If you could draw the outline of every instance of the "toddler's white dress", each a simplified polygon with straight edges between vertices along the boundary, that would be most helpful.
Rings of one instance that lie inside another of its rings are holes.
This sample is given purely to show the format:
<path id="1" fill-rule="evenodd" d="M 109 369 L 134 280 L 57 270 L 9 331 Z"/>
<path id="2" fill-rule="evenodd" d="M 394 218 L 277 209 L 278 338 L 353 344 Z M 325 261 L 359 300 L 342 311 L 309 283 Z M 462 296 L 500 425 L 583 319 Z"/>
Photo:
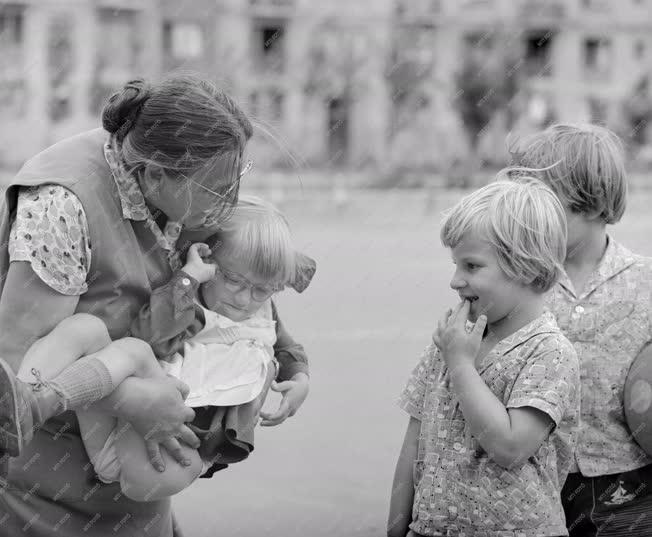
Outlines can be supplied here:
<path id="1" fill-rule="evenodd" d="M 170 362 L 160 361 L 162 368 L 169 374 L 185 382 L 190 390 L 185 403 L 190 407 L 213 406 L 234 406 L 252 401 L 262 392 L 270 365 L 274 360 L 273 346 L 276 341 L 275 322 L 272 318 L 271 300 L 268 300 L 252 318 L 237 322 L 203 307 L 206 322 L 203 329 L 184 344 L 184 357 L 177 353 Z M 119 480 L 120 466 L 114 444 L 118 431 L 114 429 L 93 462 L 96 473 L 102 481 L 109 483 Z"/>

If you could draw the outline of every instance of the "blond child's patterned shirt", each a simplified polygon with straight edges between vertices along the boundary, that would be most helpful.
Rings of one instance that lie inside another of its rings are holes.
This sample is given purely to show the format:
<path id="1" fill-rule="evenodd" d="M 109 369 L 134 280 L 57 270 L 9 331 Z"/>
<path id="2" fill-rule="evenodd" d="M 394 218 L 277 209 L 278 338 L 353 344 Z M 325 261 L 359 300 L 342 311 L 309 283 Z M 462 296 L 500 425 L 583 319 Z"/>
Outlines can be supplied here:
<path id="1" fill-rule="evenodd" d="M 573 343 L 580 361 L 581 385 L 581 417 L 575 458 L 580 471 L 585 477 L 625 472 L 651 463 L 652 461 L 634 441 L 626 424 L 623 408 L 624 383 L 631 364 L 640 351 L 652 340 L 651 312 L 652 298 L 652 259 L 634 254 L 609 237 L 607 248 L 598 266 L 579 295 L 575 291 L 568 277 L 564 274 L 547 298 L 548 307 L 553 312 L 564 335 Z"/>
<path id="2" fill-rule="evenodd" d="M 556 426 L 534 455 L 508 470 L 495 463 L 482 448 L 467 426 L 455 394 L 450 387 L 448 369 L 435 346 L 427 348 L 400 397 L 399 406 L 421 422 L 417 459 L 414 464 L 414 498 L 411 529 L 419 534 L 430 536 L 487 537 L 538 537 L 568 535 L 559 495 L 570 466 L 579 411 L 579 363 L 572 346 L 559 330 L 551 313 L 547 312 L 497 344 L 478 366 L 478 371 L 486 384 L 506 408 L 533 407 L 547 413 Z"/>

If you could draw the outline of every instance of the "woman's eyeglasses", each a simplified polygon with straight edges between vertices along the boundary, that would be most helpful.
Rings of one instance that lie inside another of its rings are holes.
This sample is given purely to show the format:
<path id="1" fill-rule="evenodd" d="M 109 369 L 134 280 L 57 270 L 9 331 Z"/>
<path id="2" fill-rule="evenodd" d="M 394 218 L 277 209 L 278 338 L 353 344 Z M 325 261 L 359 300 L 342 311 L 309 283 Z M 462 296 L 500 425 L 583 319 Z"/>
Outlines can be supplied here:
<path id="1" fill-rule="evenodd" d="M 248 160 L 247 162 L 239 174 L 237 179 L 231 184 L 225 192 L 219 193 L 212 190 L 191 178 L 187 178 L 189 182 L 190 182 L 198 186 L 202 189 L 225 201 L 229 201 L 234 190 L 238 188 L 241 178 L 250 171 L 253 167 L 253 160 Z"/>
<path id="2" fill-rule="evenodd" d="M 251 296 L 253 299 L 259 302 L 265 301 L 275 293 L 282 290 L 284 286 L 276 287 L 261 286 L 254 284 L 242 276 L 222 268 L 218 264 L 216 267 L 223 279 L 226 289 L 232 292 L 239 292 L 246 288 L 250 290 Z"/>

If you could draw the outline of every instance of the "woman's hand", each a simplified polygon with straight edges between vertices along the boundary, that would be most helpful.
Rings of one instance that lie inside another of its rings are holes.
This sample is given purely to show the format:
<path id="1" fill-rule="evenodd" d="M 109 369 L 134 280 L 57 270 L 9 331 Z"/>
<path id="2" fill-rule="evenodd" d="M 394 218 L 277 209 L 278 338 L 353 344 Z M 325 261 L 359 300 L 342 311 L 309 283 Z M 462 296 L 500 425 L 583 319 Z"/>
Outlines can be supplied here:
<path id="1" fill-rule="evenodd" d="M 291 380 L 278 383 L 273 382 L 271 386 L 272 390 L 283 394 L 278 410 L 274 413 L 260 412 L 262 419 L 261 426 L 273 426 L 281 424 L 289 417 L 294 416 L 305 400 L 309 391 L 309 377 L 304 373 L 298 373 L 293 376 Z"/>
<path id="2" fill-rule="evenodd" d="M 461 366 L 468 365 L 475 367 L 475 361 L 481 346 L 483 332 L 487 321 L 486 316 L 482 315 L 478 318 L 472 331 L 468 332 L 466 328 L 470 307 L 470 302 L 465 300 L 453 310 L 449 309 L 442 320 L 440 320 L 432 337 L 433 341 L 440 351 L 448 367 L 451 372 Z"/>
<path id="3" fill-rule="evenodd" d="M 176 461 L 183 465 L 187 462 L 183 454 L 179 440 L 194 448 L 199 448 L 199 440 L 185 423 L 194 420 L 194 411 L 185 405 L 184 400 L 188 393 L 188 387 L 181 381 L 172 377 L 154 378 L 129 377 L 119 385 L 111 395 L 96 404 L 98 408 L 120 417 L 129 422 L 132 426 L 144 439 L 151 464 L 159 471 L 165 471 L 165 464 L 161 455 L 160 446 L 164 447 Z"/>
<path id="4" fill-rule="evenodd" d="M 204 283 L 212 279 L 215 275 L 216 269 L 216 265 L 211 262 L 210 256 L 212 252 L 206 243 L 193 243 L 189 248 L 186 259 L 186 263 L 183 267 L 182 270 L 200 283 Z"/>

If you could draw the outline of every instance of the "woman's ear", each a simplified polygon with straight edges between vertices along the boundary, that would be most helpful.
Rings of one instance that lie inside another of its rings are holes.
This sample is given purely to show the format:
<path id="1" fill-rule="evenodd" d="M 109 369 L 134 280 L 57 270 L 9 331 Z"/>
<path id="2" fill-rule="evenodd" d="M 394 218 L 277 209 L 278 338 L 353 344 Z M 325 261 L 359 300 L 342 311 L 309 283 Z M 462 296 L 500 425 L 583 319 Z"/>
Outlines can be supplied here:
<path id="1" fill-rule="evenodd" d="M 152 164 L 146 164 L 139 176 L 141 189 L 146 198 L 150 198 L 158 195 L 161 187 L 163 174 L 160 167 Z"/>

